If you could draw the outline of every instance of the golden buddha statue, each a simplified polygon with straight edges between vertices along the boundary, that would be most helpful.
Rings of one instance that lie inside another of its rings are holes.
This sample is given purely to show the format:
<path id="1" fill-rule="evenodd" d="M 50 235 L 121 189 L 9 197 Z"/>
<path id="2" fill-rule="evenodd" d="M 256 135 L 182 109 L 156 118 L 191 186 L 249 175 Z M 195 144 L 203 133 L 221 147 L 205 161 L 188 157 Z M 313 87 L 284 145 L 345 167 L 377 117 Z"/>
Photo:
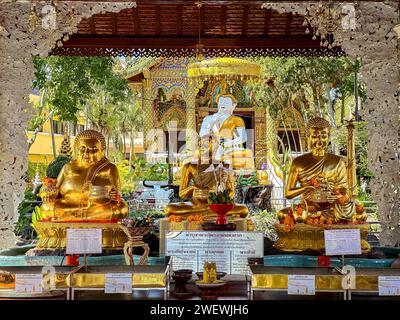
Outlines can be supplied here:
<path id="1" fill-rule="evenodd" d="M 183 202 L 169 204 L 165 211 L 166 216 L 175 215 L 183 216 L 196 215 L 206 215 L 213 216 L 216 214 L 210 210 L 208 206 L 208 200 L 209 192 L 215 192 L 217 183 L 215 177 L 215 173 L 208 170 L 215 160 L 215 154 L 213 144 L 209 142 L 209 137 L 202 137 L 200 149 L 196 152 L 194 157 L 188 162 L 183 165 L 181 169 L 181 177 L 179 191 L 179 197 L 184 200 L 192 200 Z M 224 172 L 226 182 L 224 188 L 231 191 L 231 197 L 234 197 L 235 183 L 235 179 L 234 172 L 228 170 Z M 246 217 L 248 213 L 248 208 L 244 205 L 236 204 L 234 208 L 227 215 L 233 215 L 242 217 Z M 225 163 L 224 168 L 229 167 Z"/>
<path id="2" fill-rule="evenodd" d="M 128 205 L 122 200 L 119 192 L 120 188 L 120 181 L 117 167 L 108 160 L 104 154 L 106 147 L 105 137 L 99 132 L 92 130 L 86 130 L 77 135 L 74 145 L 74 151 L 77 158 L 72 160 L 63 167 L 58 176 L 56 185 L 57 191 L 53 196 L 46 194 L 43 197 L 43 204 L 41 207 L 41 213 L 44 220 L 61 221 L 75 221 L 84 220 L 86 221 L 119 219 L 128 216 Z"/>
<path id="3" fill-rule="evenodd" d="M 317 117 L 310 120 L 306 127 L 308 141 L 311 152 L 300 156 L 294 159 L 291 165 L 285 189 L 285 195 L 288 199 L 292 199 L 298 196 L 302 196 L 302 205 L 298 206 L 297 210 L 292 210 L 292 208 L 285 208 L 278 213 L 278 217 L 281 223 L 289 216 L 296 222 L 300 222 L 313 223 L 314 220 L 318 220 L 318 223 L 327 224 L 363 222 L 367 219 L 366 214 L 357 215 L 355 209 L 355 203 L 351 197 L 351 193 L 348 184 L 346 164 L 342 157 L 327 152 L 327 148 L 329 140 L 331 127 L 328 121 L 322 118 Z"/>
<path id="4" fill-rule="evenodd" d="M 234 170 L 244 169 L 247 170 L 254 170 L 254 161 L 252 151 L 243 147 L 243 145 L 247 140 L 247 136 L 245 126 L 243 119 L 232 114 L 237 104 L 237 100 L 233 95 L 227 94 L 222 94 L 217 97 L 216 101 L 218 105 L 218 112 L 204 118 L 200 130 L 200 138 L 207 136 L 213 136 L 218 143 L 218 147 L 216 151 L 215 158 L 217 160 L 231 165 Z"/>

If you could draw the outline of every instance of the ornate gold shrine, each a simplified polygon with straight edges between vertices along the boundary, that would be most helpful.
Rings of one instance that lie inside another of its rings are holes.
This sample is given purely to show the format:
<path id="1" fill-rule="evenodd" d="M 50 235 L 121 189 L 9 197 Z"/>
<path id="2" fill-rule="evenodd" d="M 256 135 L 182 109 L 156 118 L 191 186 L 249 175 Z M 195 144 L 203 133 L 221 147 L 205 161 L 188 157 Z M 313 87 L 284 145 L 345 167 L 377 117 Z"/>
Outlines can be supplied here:
<path id="1" fill-rule="evenodd" d="M 276 224 L 275 229 L 279 238 L 275 243 L 275 247 L 281 250 L 289 252 L 302 251 L 309 249 L 316 250 L 325 250 L 324 234 L 324 230 L 342 229 L 360 229 L 361 247 L 363 253 L 367 253 L 372 249 L 366 239 L 370 229 L 370 224 L 350 225 L 330 225 L 316 226 L 300 223 L 294 225 L 294 229 L 288 232 L 284 231 L 285 225 L 283 224 Z"/>
<path id="2" fill-rule="evenodd" d="M 108 223 L 86 222 L 54 222 L 36 221 L 35 230 L 38 235 L 37 249 L 48 249 L 53 250 L 66 248 L 66 230 L 69 228 L 73 229 L 82 228 L 102 229 L 102 248 L 109 250 L 122 250 L 128 238 L 124 231 L 120 227 L 118 223 Z"/>

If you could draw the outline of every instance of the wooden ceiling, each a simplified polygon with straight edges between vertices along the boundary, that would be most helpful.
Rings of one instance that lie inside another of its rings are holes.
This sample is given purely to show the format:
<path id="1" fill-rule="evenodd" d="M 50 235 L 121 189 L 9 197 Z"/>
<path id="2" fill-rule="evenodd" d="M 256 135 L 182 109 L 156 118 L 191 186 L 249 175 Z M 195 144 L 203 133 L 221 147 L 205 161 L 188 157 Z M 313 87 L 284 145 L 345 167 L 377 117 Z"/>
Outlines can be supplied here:
<path id="1" fill-rule="evenodd" d="M 55 49 L 54 54 L 80 54 L 84 53 L 98 55 L 111 50 L 126 52 L 134 50 L 180 50 L 189 49 L 193 52 L 199 38 L 199 29 L 201 36 L 201 42 L 207 50 L 247 50 L 251 49 L 286 50 L 313 50 L 328 51 L 324 48 L 320 48 L 319 40 L 312 40 L 311 35 L 305 35 L 304 16 L 289 14 L 281 14 L 273 10 L 261 9 L 261 1 L 206 1 L 199 10 L 194 1 L 186 0 L 159 1 L 143 0 L 138 0 L 136 8 L 123 10 L 118 13 L 107 13 L 95 15 L 79 24 L 77 33 L 64 43 L 63 47 Z"/>

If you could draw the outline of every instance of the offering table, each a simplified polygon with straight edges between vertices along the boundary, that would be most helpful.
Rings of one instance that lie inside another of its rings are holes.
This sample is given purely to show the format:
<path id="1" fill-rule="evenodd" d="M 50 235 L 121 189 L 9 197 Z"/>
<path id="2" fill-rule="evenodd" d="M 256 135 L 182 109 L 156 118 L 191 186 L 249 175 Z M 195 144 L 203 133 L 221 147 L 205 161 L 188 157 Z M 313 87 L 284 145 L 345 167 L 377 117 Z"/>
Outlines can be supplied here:
<path id="1" fill-rule="evenodd" d="M 70 283 L 71 275 L 76 269 L 76 267 L 60 266 L 13 266 L 1 267 L 0 265 L 0 297 L 34 298 L 58 296 L 56 291 L 65 293 L 68 301 L 70 298 Z M 49 289 L 43 288 L 43 293 L 20 293 L 16 292 L 16 274 L 41 274 L 47 271 L 51 273 L 53 269 L 55 274 L 43 275 L 43 282 Z"/>
<path id="2" fill-rule="evenodd" d="M 167 291 L 169 287 L 169 272 L 170 268 L 169 263 L 164 265 L 130 266 L 88 266 L 87 268 L 83 267 L 77 272 L 72 275 L 71 280 L 71 299 L 74 300 L 76 291 L 105 291 L 105 274 L 132 273 L 132 290 L 160 290 L 164 292 L 164 299 L 167 299 Z"/>

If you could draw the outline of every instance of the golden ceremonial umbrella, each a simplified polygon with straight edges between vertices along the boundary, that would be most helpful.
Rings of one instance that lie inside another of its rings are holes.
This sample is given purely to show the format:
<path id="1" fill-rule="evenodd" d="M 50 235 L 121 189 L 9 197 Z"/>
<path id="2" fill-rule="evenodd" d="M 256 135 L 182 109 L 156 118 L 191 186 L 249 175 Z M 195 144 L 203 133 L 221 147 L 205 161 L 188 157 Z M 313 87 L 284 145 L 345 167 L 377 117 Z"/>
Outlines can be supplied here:
<path id="1" fill-rule="evenodd" d="M 261 72 L 260 66 L 256 63 L 242 59 L 226 57 L 217 58 L 190 63 L 187 69 L 187 75 L 189 79 L 207 81 L 209 80 L 214 81 L 224 80 L 228 82 L 239 80 L 243 81 L 253 79 L 259 79 Z"/>

